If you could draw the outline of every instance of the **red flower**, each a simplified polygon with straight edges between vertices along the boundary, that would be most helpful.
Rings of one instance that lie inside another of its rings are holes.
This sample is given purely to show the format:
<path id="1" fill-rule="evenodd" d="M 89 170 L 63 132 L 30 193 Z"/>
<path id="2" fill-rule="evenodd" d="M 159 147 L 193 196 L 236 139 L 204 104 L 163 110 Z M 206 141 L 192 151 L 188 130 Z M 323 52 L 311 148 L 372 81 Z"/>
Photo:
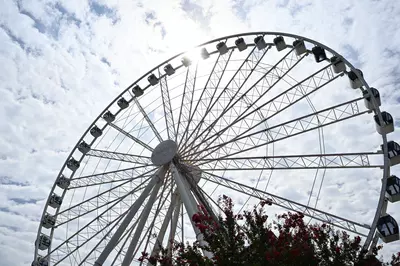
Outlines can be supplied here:
<path id="1" fill-rule="evenodd" d="M 202 222 L 201 221 L 200 215 L 196 213 L 196 215 L 195 213 L 192 217 L 192 221 L 196 223 Z"/>

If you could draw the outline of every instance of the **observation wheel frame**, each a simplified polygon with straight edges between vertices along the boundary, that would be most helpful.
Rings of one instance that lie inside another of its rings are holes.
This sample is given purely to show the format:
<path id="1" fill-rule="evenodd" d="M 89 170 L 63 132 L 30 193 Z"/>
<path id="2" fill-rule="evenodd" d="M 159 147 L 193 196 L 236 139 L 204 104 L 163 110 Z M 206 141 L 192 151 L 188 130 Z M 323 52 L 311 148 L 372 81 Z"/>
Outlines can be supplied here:
<path id="1" fill-rule="evenodd" d="M 86 155 L 84 151 L 79 159 L 73 159 L 73 154 L 83 146 L 79 145 L 91 134 L 91 130 L 96 127 L 99 121 L 103 122 L 110 107 L 116 105 L 119 100 L 125 99 L 128 104 L 137 101 L 137 96 L 131 94 L 130 91 L 141 82 L 146 79 L 150 82 L 140 93 L 145 93 L 148 88 L 152 86 L 150 78 L 153 73 L 158 73 L 160 82 L 168 73 L 161 74 L 159 70 L 172 62 L 176 63 L 176 60 L 191 51 L 185 51 L 170 58 L 148 71 L 124 90 L 108 105 L 104 109 L 90 125 L 80 138 L 68 156 L 68 158 L 64 163 L 50 192 L 43 210 L 41 221 L 45 219 L 48 207 L 54 199 L 52 196 L 57 186 L 57 181 L 62 177 L 71 180 L 80 164 Z M 321 48 L 343 61 L 346 66 L 345 75 L 351 71 L 355 74 L 362 84 L 361 91 L 365 92 L 369 95 L 373 95 L 373 91 L 363 77 L 353 65 L 337 52 L 325 45 L 311 39 L 297 35 L 280 32 L 250 32 L 239 34 L 231 35 L 215 39 L 201 44 L 194 48 L 200 48 L 210 44 L 217 44 L 220 42 L 227 42 L 228 40 L 251 36 L 258 37 L 277 37 L 281 36 L 296 41 L 302 41 L 312 46 Z M 368 229 L 369 233 L 366 237 L 363 247 L 369 249 L 376 246 L 379 236 L 376 230 L 380 217 L 385 216 L 388 203 L 386 196 L 387 181 L 390 175 L 390 168 L 391 164 L 389 156 L 387 134 L 382 132 L 382 146 L 383 166 L 382 183 L 377 208 L 371 225 L 361 224 L 357 225 Z M 374 97 L 371 97 L 372 108 L 380 124 L 384 124 L 384 118 L 380 109 L 379 104 Z M 339 225 L 329 221 L 332 218 L 341 218 L 321 211 L 321 215 L 325 215 L 326 222 L 335 226 Z M 40 242 L 36 240 L 34 256 L 34 263 L 41 257 L 38 252 Z M 38 228 L 37 235 L 37 240 L 44 234 L 46 229 L 41 222 Z M 305 215 L 309 217 L 315 209 L 307 206 Z M 55 227 L 51 227 L 49 236 L 50 242 L 53 238 Z M 67 168 L 73 170 L 69 177 L 65 177 L 64 173 Z M 183 60 L 174 70 L 185 67 L 186 62 Z M 117 116 L 123 109 L 121 108 L 118 112 L 110 115 L 110 121 Z M 87 143 L 90 148 L 97 141 L 96 136 L 91 142 Z M 103 127 L 99 128 L 102 132 L 112 123 L 105 123 Z M 55 218 L 59 212 L 60 205 L 55 205 Z M 67 189 L 63 189 L 60 199 L 62 200 L 66 194 Z M 45 257 L 49 255 L 51 250 L 51 242 L 47 249 L 47 254 Z M 247 47 L 257 46 L 257 43 L 248 43 Z M 226 47 L 230 51 L 238 48 L 234 46 Z M 210 55 L 218 53 L 217 49 L 208 53 Z M 269 46 L 277 46 L 277 43 L 268 43 Z M 68 166 L 75 163 L 76 167 L 72 166 L 72 169 Z M 265 194 L 259 194 L 261 198 L 269 193 Z M 161 143 L 163 138 L 157 136 Z M 344 219 L 340 222 L 351 222 Z M 290 44 L 285 47 L 293 47 Z M 310 49 L 306 53 L 311 54 Z M 171 140 L 170 133 L 167 133 Z M 143 142 L 142 145 L 148 145 Z M 103 265 L 99 263 L 94 265 Z M 167 106 L 163 108 L 171 108 Z M 113 155 L 118 157 L 118 154 Z"/>

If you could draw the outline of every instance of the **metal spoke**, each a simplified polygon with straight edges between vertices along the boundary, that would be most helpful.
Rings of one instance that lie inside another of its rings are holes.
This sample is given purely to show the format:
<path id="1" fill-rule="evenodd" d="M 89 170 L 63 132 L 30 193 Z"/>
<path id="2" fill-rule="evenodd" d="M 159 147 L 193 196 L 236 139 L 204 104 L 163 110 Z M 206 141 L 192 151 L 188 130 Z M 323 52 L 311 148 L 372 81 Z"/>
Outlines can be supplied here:
<path id="1" fill-rule="evenodd" d="M 310 207 L 282 197 L 277 196 L 272 194 L 234 181 L 208 172 L 203 172 L 202 178 L 206 180 L 214 183 L 250 196 L 256 198 L 264 200 L 266 199 L 270 199 L 274 205 L 279 206 L 288 210 L 302 213 L 306 216 L 312 217 L 314 219 L 357 234 L 360 235 L 367 236 L 363 233 L 359 231 L 365 229 L 369 230 L 370 226 L 366 224 L 363 224 L 328 213 L 315 208 Z"/>
<path id="2" fill-rule="evenodd" d="M 163 140 L 161 136 L 148 116 L 144 109 L 141 105 L 139 101 L 135 96 L 133 99 L 139 110 L 149 125 L 153 132 L 156 136 L 159 141 L 162 142 Z"/>
<path id="3" fill-rule="evenodd" d="M 223 55 L 219 55 L 204 87 L 193 111 L 190 116 L 187 124 L 186 129 L 182 138 L 186 136 L 186 143 L 190 139 L 196 130 L 193 130 L 189 127 L 193 126 L 191 124 L 195 115 L 199 112 L 200 117 L 201 115 L 198 109 L 201 108 L 206 109 L 208 106 L 208 102 L 207 104 L 208 98 L 212 99 L 217 91 L 218 87 L 225 72 L 228 64 L 230 60 L 233 50 L 230 50 L 229 52 Z M 209 89 L 212 89 L 213 91 L 212 95 L 210 94 Z M 189 136 L 189 130 L 192 131 Z M 202 96 L 207 96 L 205 98 Z"/>
<path id="4" fill-rule="evenodd" d="M 116 125 L 112 123 L 108 123 L 109 125 L 124 135 L 140 145 L 146 149 L 150 151 L 153 151 L 153 148 L 148 145 L 132 135 Z"/>
<path id="5" fill-rule="evenodd" d="M 269 46 L 261 51 L 260 51 L 255 46 L 251 51 L 234 74 L 221 92 L 214 100 L 210 102 L 202 118 L 195 128 L 190 136 L 194 135 L 192 142 L 183 148 L 184 149 L 192 146 L 193 141 L 199 140 L 199 138 L 202 134 L 208 130 L 210 131 L 218 121 L 223 115 L 226 111 L 227 106 L 235 99 L 236 96 L 250 77 L 261 61 L 269 50 L 271 46 Z M 211 111 L 216 104 L 219 104 L 223 111 L 218 117 L 211 118 L 213 121 L 204 131 L 200 131 L 203 126 L 204 126 L 207 115 L 215 115 Z M 220 100 L 222 96 L 224 96 L 231 99 L 226 106 L 223 106 Z M 216 87 L 214 94 L 217 90 Z"/>
<path id="6" fill-rule="evenodd" d="M 150 157 L 138 155 L 129 154 L 116 152 L 102 150 L 96 149 L 92 149 L 85 155 L 96 157 L 107 159 L 109 159 L 132 163 L 145 165 L 148 166 L 152 164 L 151 161 Z"/>
<path id="7" fill-rule="evenodd" d="M 326 154 L 294 155 L 262 157 L 225 158 L 191 160 L 191 162 L 202 166 L 202 171 L 237 170 L 278 170 L 301 169 L 314 169 L 337 168 L 381 168 L 383 164 L 370 164 L 370 156 L 376 156 L 377 158 L 381 158 L 381 152 L 367 152 L 363 153 L 348 153 Z"/>
<path id="8" fill-rule="evenodd" d="M 247 134 L 248 135 L 237 136 L 227 141 L 217 145 L 202 149 L 202 152 L 208 151 L 203 157 L 213 154 L 223 146 L 234 143 L 241 148 L 236 152 L 230 152 L 229 155 L 230 156 L 251 150 L 272 143 L 295 136 L 349 119 L 372 112 L 368 110 L 360 112 L 357 102 L 363 98 L 358 98 L 353 100 L 324 109 L 311 114 L 300 117 L 271 127 Z M 245 140 L 251 140 L 248 142 Z"/>
<path id="9" fill-rule="evenodd" d="M 330 65 L 328 65 L 303 80 L 290 88 L 286 90 L 252 111 L 246 114 L 245 113 L 241 115 L 230 124 L 216 134 L 209 137 L 202 141 L 208 143 L 205 149 L 218 139 L 224 132 L 237 123 L 255 112 L 260 111 L 265 115 L 265 119 L 263 119 L 237 135 L 237 138 L 256 128 L 269 119 L 270 119 L 291 106 L 320 89 L 339 77 L 341 75 L 334 75 L 331 69 Z M 201 145 L 201 143 L 193 147 L 196 148 Z M 195 154 L 200 152 L 196 152 Z"/>
<path id="10" fill-rule="evenodd" d="M 111 202 L 120 202 L 124 199 L 129 195 L 138 191 L 143 188 L 142 186 L 152 178 L 150 177 L 139 183 L 132 183 L 136 187 L 132 190 L 128 190 L 122 186 L 132 182 L 132 179 L 119 185 L 106 190 L 75 205 L 59 212 L 57 216 L 57 226 L 59 226 L 70 221 L 85 215 L 106 205 Z M 124 189 L 125 191 L 123 196 L 121 196 L 113 192 L 113 191 L 119 189 Z M 149 175 L 142 175 L 134 179 L 141 179 Z M 109 199 L 112 194 L 113 199 Z M 125 203 L 127 207 L 131 207 L 129 205 Z"/>
<path id="11" fill-rule="evenodd" d="M 194 98 L 194 91 L 196 83 L 198 64 L 197 62 L 195 71 L 194 76 L 191 73 L 192 68 L 189 66 L 187 70 L 184 88 L 183 89 L 182 101 L 181 103 L 178 121 L 177 128 L 177 137 L 176 142 L 179 148 L 180 146 L 186 131 L 183 132 L 180 139 L 178 141 L 178 136 L 180 133 L 179 129 L 180 129 L 182 123 L 182 128 L 187 130 L 188 125 L 190 120 L 190 115 L 192 111 L 193 102 Z"/>
<path id="12" fill-rule="evenodd" d="M 121 182 L 129 180 L 133 180 L 135 176 L 140 175 L 147 171 L 151 170 L 150 166 L 144 165 L 112 171 L 97 174 L 83 176 L 71 179 L 70 186 L 66 189 L 70 190 L 84 187 L 100 185 L 117 182 Z M 154 168 L 153 171 L 157 169 Z"/>
<path id="13" fill-rule="evenodd" d="M 160 82 L 160 86 L 162 99 L 164 110 L 164 114 L 166 126 L 167 131 L 168 139 L 173 140 L 175 140 L 177 136 L 177 131 L 176 133 L 174 119 L 172 110 L 171 101 L 168 89 L 168 85 L 166 77 L 166 74 L 163 78 L 159 70 Z"/>

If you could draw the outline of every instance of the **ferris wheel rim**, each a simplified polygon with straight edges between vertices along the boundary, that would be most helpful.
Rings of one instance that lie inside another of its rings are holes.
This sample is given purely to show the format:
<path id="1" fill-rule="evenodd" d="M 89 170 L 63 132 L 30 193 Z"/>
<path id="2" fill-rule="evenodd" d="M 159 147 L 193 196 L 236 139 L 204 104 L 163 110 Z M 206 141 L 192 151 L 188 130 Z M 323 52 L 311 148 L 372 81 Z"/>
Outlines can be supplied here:
<path id="1" fill-rule="evenodd" d="M 194 47 L 201 47 L 208 44 L 216 43 L 216 42 L 244 36 L 264 36 L 268 35 L 289 37 L 297 40 L 302 40 L 325 49 L 334 55 L 340 57 L 349 69 L 356 72 L 356 68 L 353 65 L 337 52 L 325 45 L 314 40 L 301 36 L 288 33 L 278 32 L 249 32 L 245 33 L 237 34 L 222 37 L 211 40 Z M 143 75 L 125 89 L 110 102 L 105 108 L 93 121 L 82 135 L 68 156 L 60 170 L 57 177 L 61 175 L 66 167 L 68 159 L 72 157 L 73 153 L 77 150 L 79 143 L 88 135 L 90 130 L 108 109 L 114 104 L 128 91 L 135 85 L 152 73 L 169 62 L 188 52 L 186 51 L 177 54 L 159 64 Z M 371 242 L 374 234 L 377 223 L 382 211 L 386 209 L 387 202 L 385 200 L 385 196 L 386 180 L 389 175 L 389 169 L 390 165 L 388 158 L 387 138 L 386 134 L 381 134 L 383 142 L 382 149 L 383 149 L 382 153 L 384 157 L 384 162 L 382 184 L 377 209 L 371 227 L 370 233 L 368 234 L 366 242 Z M 379 120 L 382 124 L 383 120 L 379 105 L 378 106 L 374 99 L 372 96 L 372 103 L 373 105 Z M 50 192 L 43 210 L 41 220 L 45 214 L 48 207 L 49 200 L 56 186 L 56 182 L 55 181 Z M 371 89 L 363 76 L 355 72 L 365 88 L 372 95 Z M 42 226 L 40 222 L 37 234 L 37 239 L 40 235 Z M 38 245 L 37 243 L 35 246 L 35 251 L 34 260 L 37 257 Z M 50 238 L 52 239 L 54 229 L 52 229 Z M 63 192 L 62 199 L 67 191 L 66 190 Z M 71 176 L 71 179 L 75 173 L 75 170 Z M 57 216 L 59 208 L 56 213 Z M 50 251 L 51 246 L 49 248 Z"/>

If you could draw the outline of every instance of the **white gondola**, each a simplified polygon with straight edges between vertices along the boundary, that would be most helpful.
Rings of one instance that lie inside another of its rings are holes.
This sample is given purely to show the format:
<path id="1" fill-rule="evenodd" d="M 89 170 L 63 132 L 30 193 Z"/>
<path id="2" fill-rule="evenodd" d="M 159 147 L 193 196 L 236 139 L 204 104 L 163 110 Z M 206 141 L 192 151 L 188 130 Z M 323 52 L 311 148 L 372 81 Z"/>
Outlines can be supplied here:
<path id="1" fill-rule="evenodd" d="M 151 74 L 147 79 L 150 84 L 150 85 L 154 86 L 155 85 L 159 82 L 159 79 L 154 75 L 156 74 Z"/>
<path id="2" fill-rule="evenodd" d="M 327 57 L 325 51 L 322 47 L 316 46 L 312 48 L 312 52 L 314 56 L 316 62 L 319 63 L 327 59 Z"/>
<path id="3" fill-rule="evenodd" d="M 115 115 L 113 114 L 109 111 L 108 111 L 103 115 L 103 119 L 108 123 L 110 123 L 114 121 L 115 119 Z"/>
<path id="4" fill-rule="evenodd" d="M 186 67 L 190 66 L 192 62 L 191 61 L 188 57 L 184 57 L 181 59 L 181 63 Z"/>
<path id="5" fill-rule="evenodd" d="M 56 182 L 56 185 L 62 189 L 67 189 L 69 187 L 70 183 L 70 179 L 66 178 L 62 173 L 58 178 Z"/>
<path id="6" fill-rule="evenodd" d="M 364 89 L 363 93 L 364 99 L 364 103 L 367 109 L 372 110 L 374 109 L 373 102 L 372 104 L 371 96 L 366 89 L 365 91 Z M 378 90 L 372 87 L 371 86 L 371 91 L 377 105 L 380 106 L 381 106 L 381 103 L 380 94 Z"/>
<path id="7" fill-rule="evenodd" d="M 57 207 L 61 206 L 62 202 L 62 198 L 56 194 L 52 194 L 49 200 L 49 206 L 55 208 L 59 208 Z"/>
<path id="8" fill-rule="evenodd" d="M 239 39 L 235 40 L 235 44 L 239 51 L 245 51 L 243 50 L 247 49 L 247 45 L 244 40 L 243 38 L 237 38 Z"/>
<path id="9" fill-rule="evenodd" d="M 202 59 L 208 59 L 210 55 L 206 48 L 203 47 L 201 50 L 200 54 L 201 54 Z"/>
<path id="10" fill-rule="evenodd" d="M 384 111 L 385 112 L 381 112 L 382 117 L 383 121 L 383 125 L 382 126 L 379 120 L 378 115 L 374 115 L 374 118 L 377 132 L 382 135 L 382 134 L 386 134 L 390 133 L 394 131 L 394 122 L 393 118 L 389 113 Z"/>
<path id="11" fill-rule="evenodd" d="M 382 242 L 388 243 L 399 240 L 399 229 L 398 225 L 396 221 L 393 217 L 388 214 L 385 215 L 379 218 L 377 226 L 377 228 L 380 238 L 384 241 Z"/>
<path id="12" fill-rule="evenodd" d="M 254 42 L 256 46 L 259 50 L 265 49 L 267 46 L 267 45 L 263 37 L 264 36 L 257 36 L 254 40 Z"/>
<path id="13" fill-rule="evenodd" d="M 396 176 L 392 175 L 387 179 L 386 196 L 389 201 L 393 203 L 396 202 L 400 201 L 400 179 Z"/>
<path id="14" fill-rule="evenodd" d="M 84 141 L 82 141 L 82 142 L 78 144 L 78 150 L 83 154 L 87 154 L 89 152 L 91 148 L 89 144 L 88 144 Z"/>
<path id="15" fill-rule="evenodd" d="M 122 97 L 123 98 L 120 98 L 117 102 L 118 106 L 122 109 L 125 109 L 129 107 L 129 103 L 130 102 L 126 101 L 126 99 Z"/>
<path id="16" fill-rule="evenodd" d="M 51 242 L 50 237 L 46 235 L 42 234 L 41 234 L 37 240 L 35 241 L 35 245 L 38 245 L 38 248 L 41 250 L 45 250 L 50 246 Z"/>
<path id="17" fill-rule="evenodd" d="M 90 134 L 95 138 L 97 138 L 101 136 L 102 134 L 102 130 L 95 125 L 90 131 Z"/>
<path id="18" fill-rule="evenodd" d="M 48 266 L 49 264 L 49 263 L 47 259 L 40 256 L 39 257 L 38 255 L 36 260 L 32 262 L 31 266 Z"/>
<path id="19" fill-rule="evenodd" d="M 305 47 L 305 42 L 301 40 L 296 40 L 293 42 L 293 46 L 295 50 L 297 56 L 299 56 L 307 52 L 306 45 Z"/>
<path id="20" fill-rule="evenodd" d="M 132 93 L 137 97 L 138 97 L 142 96 L 144 92 L 139 85 L 137 85 L 132 89 Z M 157 80 L 156 84 L 158 82 L 158 78 Z M 148 80 L 150 78 L 149 76 Z M 153 76 L 155 77 L 154 74 Z"/>
<path id="21" fill-rule="evenodd" d="M 52 226 L 53 228 L 56 222 L 56 220 L 55 216 L 49 215 L 51 214 L 46 213 L 43 218 L 42 221 L 42 226 L 48 229 L 52 228 Z"/>
<path id="22" fill-rule="evenodd" d="M 348 74 L 348 76 L 350 83 L 351 88 L 356 89 L 357 89 L 363 86 L 362 82 L 361 81 L 357 76 L 356 72 L 358 72 L 358 73 L 362 78 L 363 74 L 362 71 L 358 69 L 357 68 L 355 73 L 354 71 L 350 71 Z"/>
<path id="23" fill-rule="evenodd" d="M 343 60 L 340 58 L 336 56 L 333 56 L 330 60 L 332 64 L 332 68 L 334 72 L 335 73 L 337 74 L 346 71 L 346 66 Z"/>
<path id="24" fill-rule="evenodd" d="M 285 49 L 287 47 L 284 39 L 283 36 L 279 36 L 275 38 L 274 39 L 273 41 L 276 47 L 277 51 L 281 51 Z"/>
<path id="25" fill-rule="evenodd" d="M 170 76 L 174 74 L 175 73 L 175 69 L 173 68 L 171 64 L 166 64 L 168 65 L 164 66 L 164 70 L 168 76 Z"/>
<path id="26" fill-rule="evenodd" d="M 68 160 L 67 163 L 67 167 L 72 171 L 76 171 L 80 166 L 80 164 L 76 159 L 72 158 Z"/>
<path id="27" fill-rule="evenodd" d="M 225 42 L 221 42 L 217 44 L 216 47 L 220 54 L 221 55 L 226 54 L 228 52 L 228 48 Z"/>
<path id="28" fill-rule="evenodd" d="M 393 141 L 389 141 L 387 144 L 388 148 L 388 155 L 390 162 L 391 166 L 395 165 L 400 163 L 400 145 L 397 143 Z"/>

